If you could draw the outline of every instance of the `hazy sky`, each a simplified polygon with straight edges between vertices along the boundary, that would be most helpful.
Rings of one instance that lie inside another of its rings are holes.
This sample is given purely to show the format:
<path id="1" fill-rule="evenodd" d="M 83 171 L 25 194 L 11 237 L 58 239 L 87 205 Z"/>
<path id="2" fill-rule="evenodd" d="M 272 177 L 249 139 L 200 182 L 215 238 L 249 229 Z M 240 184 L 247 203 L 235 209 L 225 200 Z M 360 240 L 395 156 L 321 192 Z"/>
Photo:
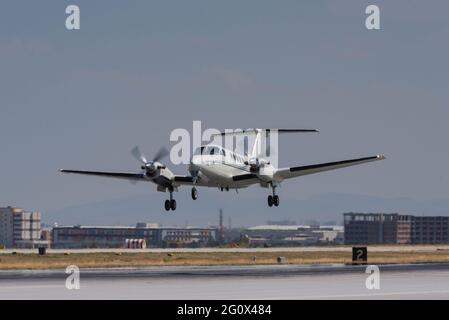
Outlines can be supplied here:
<path id="1" fill-rule="evenodd" d="M 319 128 L 321 133 L 281 137 L 280 162 L 282 166 L 338 160 L 381 153 L 388 157 L 385 161 L 292 180 L 283 184 L 280 197 L 298 200 L 328 192 L 422 199 L 446 197 L 449 189 L 449 109 L 449 18 L 449 1 L 260 1 L 4 1 L 0 4 L 0 205 L 15 205 L 44 212 L 69 206 L 157 192 L 154 185 L 87 177 L 65 176 L 58 173 L 59 168 L 138 171 L 139 165 L 129 153 L 137 143 L 150 156 L 162 145 L 169 146 L 169 134 L 174 127 L 191 129 L 193 120 L 202 120 L 205 127 L 224 128 L 273 127 L 296 128 Z M 368 31 L 365 27 L 365 6 L 376 3 L 381 8 L 381 31 Z M 65 30 L 65 6 L 76 3 L 81 8 L 81 31 Z M 245 201 L 245 197 L 260 195 L 260 201 L 265 202 L 268 191 L 251 188 L 240 193 L 238 201 Z M 212 208 L 220 192 L 203 191 Z M 166 196 L 160 193 L 158 203 L 149 203 L 149 209 L 160 210 Z M 173 167 L 175 173 L 186 173 L 185 167 Z"/>

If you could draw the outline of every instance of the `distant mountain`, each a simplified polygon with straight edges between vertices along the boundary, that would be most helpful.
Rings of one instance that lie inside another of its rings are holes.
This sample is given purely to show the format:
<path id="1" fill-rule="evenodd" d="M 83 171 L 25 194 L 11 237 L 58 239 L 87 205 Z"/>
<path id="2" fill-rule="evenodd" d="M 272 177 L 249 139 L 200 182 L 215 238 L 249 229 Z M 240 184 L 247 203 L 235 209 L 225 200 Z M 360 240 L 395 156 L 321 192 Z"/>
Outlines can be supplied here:
<path id="1" fill-rule="evenodd" d="M 277 208 L 268 208 L 264 197 L 256 196 L 241 196 L 231 192 L 218 193 L 208 191 L 200 193 L 200 198 L 196 201 L 191 200 L 188 193 L 180 193 L 176 195 L 178 210 L 166 212 L 163 208 L 164 194 L 154 193 L 119 199 L 91 203 L 78 206 L 73 206 L 51 212 L 43 212 L 43 222 L 47 223 L 93 225 L 133 225 L 137 222 L 150 222 L 181 226 L 187 225 L 203 226 L 218 225 L 218 208 L 223 208 L 225 225 L 228 225 L 228 218 L 232 218 L 232 226 L 250 226 L 260 224 L 264 224 L 269 220 L 290 220 L 302 223 L 313 221 L 323 222 L 330 221 L 342 222 L 342 212 L 392 212 L 407 213 L 417 215 L 449 215 L 449 199 L 416 200 L 409 198 L 387 198 L 364 195 L 329 193 L 313 196 L 304 200 L 286 199 L 281 197 L 281 205 Z"/>

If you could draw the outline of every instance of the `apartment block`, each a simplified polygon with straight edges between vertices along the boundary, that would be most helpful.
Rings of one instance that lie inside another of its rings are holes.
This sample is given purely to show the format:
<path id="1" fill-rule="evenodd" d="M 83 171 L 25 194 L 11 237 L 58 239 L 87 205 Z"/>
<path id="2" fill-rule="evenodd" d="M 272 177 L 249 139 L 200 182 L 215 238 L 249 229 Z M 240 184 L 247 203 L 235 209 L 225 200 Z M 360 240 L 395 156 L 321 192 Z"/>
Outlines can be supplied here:
<path id="1" fill-rule="evenodd" d="M 438 244 L 449 243 L 449 217 L 445 216 L 417 216 L 394 213 L 344 213 L 344 234 L 345 244 Z"/>
<path id="2" fill-rule="evenodd" d="M 27 212 L 20 208 L 10 207 L 0 208 L 0 244 L 7 248 L 25 248 L 34 247 L 40 244 L 41 232 L 41 216 L 40 212 Z"/>

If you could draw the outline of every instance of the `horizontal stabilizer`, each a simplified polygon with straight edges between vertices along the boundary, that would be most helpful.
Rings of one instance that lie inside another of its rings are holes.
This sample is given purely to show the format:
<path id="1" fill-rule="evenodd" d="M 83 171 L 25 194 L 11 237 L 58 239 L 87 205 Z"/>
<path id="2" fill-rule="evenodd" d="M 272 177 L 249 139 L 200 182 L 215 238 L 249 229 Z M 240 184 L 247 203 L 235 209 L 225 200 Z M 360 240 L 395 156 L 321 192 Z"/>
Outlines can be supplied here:
<path id="1" fill-rule="evenodd" d="M 256 134 L 260 133 L 265 132 L 269 133 L 273 131 L 279 133 L 316 133 L 320 131 L 316 129 L 278 129 L 274 128 L 268 129 L 261 129 L 257 128 L 259 129 L 249 129 L 242 131 L 228 132 L 224 132 L 217 134 L 210 135 L 213 137 L 218 136 L 234 136 L 245 135 Z"/>

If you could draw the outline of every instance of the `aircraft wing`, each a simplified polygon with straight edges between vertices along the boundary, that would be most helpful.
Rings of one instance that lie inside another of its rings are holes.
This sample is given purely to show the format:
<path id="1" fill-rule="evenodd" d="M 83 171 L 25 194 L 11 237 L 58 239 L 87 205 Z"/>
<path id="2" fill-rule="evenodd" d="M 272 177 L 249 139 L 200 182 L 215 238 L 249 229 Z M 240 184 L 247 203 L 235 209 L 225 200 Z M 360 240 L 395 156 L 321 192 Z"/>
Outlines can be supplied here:
<path id="1" fill-rule="evenodd" d="M 137 173 L 115 172 L 106 172 L 94 171 L 90 171 L 68 170 L 62 169 L 59 171 L 63 173 L 76 174 L 87 175 L 103 177 L 114 178 L 126 180 L 131 181 L 146 181 L 145 175 L 142 173 Z"/>
<path id="2" fill-rule="evenodd" d="M 368 157 L 354 159 L 332 162 L 317 164 L 278 169 L 275 174 L 275 179 L 280 180 L 312 174 L 346 167 L 356 165 L 362 164 L 374 161 L 386 159 L 383 155 L 377 155 Z"/>

